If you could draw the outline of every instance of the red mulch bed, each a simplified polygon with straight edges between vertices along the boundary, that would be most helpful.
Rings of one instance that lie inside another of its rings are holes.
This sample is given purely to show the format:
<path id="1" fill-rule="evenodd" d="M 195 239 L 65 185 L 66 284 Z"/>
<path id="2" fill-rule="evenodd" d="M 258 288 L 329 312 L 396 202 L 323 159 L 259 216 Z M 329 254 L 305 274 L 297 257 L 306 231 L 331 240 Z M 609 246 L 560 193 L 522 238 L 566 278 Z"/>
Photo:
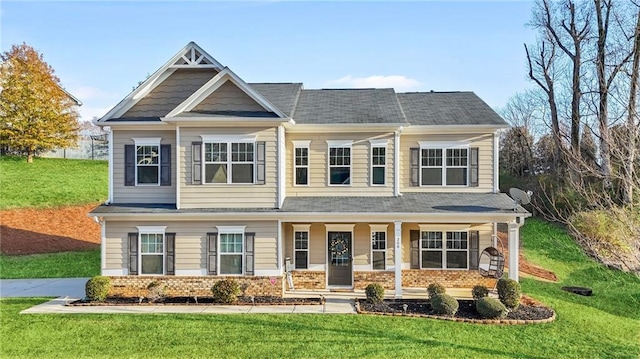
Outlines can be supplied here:
<path id="1" fill-rule="evenodd" d="M 97 206 L 97 204 L 87 204 L 89 205 L 64 207 L 49 209 L 21 209 L 0 211 L 0 253 L 8 255 L 18 255 L 69 251 L 86 250 L 98 248 L 100 243 L 100 227 L 91 217 L 87 217 L 87 213 Z"/>

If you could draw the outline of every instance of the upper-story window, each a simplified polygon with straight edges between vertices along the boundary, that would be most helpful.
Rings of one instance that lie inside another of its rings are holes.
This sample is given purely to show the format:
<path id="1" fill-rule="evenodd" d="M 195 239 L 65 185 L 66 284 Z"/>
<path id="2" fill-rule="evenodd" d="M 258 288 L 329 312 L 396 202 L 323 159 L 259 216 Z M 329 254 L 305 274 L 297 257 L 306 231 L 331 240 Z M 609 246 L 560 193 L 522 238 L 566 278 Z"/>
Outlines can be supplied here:
<path id="1" fill-rule="evenodd" d="M 309 185 L 309 147 L 310 141 L 293 141 L 294 147 L 294 185 Z"/>
<path id="2" fill-rule="evenodd" d="M 255 179 L 255 138 L 248 138 L 232 137 L 224 138 L 220 137 L 216 138 L 211 136 L 203 136 L 204 166 L 204 183 L 221 184 L 241 184 L 254 183 Z"/>
<path id="3" fill-rule="evenodd" d="M 420 184 L 423 186 L 467 186 L 469 183 L 469 147 L 465 144 L 441 144 L 433 143 L 421 143 L 420 152 Z"/>
<path id="4" fill-rule="evenodd" d="M 135 185 L 160 185 L 160 138 L 134 138 L 135 146 Z"/>
<path id="5" fill-rule="evenodd" d="M 371 179 L 371 185 L 386 185 L 386 166 L 387 140 L 370 140 L 371 148 L 371 169 L 370 173 Z"/>
<path id="6" fill-rule="evenodd" d="M 328 173 L 329 171 L 329 185 L 351 185 L 351 159 L 352 141 L 327 141 L 329 150 L 328 155 L 329 165 Z"/>

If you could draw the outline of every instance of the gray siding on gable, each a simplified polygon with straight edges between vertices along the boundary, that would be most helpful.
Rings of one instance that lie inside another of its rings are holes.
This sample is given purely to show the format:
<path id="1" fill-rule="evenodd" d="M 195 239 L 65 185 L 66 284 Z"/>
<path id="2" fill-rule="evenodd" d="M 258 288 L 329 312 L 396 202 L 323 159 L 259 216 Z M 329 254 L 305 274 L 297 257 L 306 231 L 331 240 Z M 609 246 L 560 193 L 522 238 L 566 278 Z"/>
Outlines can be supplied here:
<path id="1" fill-rule="evenodd" d="M 176 203 L 176 172 L 175 168 L 176 162 L 176 152 L 175 131 L 169 130 L 154 130 L 142 129 L 138 131 L 130 130 L 113 130 L 113 190 L 114 194 L 113 203 Z M 161 138 L 161 144 L 167 144 L 171 145 L 171 186 L 124 186 L 124 176 L 124 145 L 134 145 L 133 138 L 154 138 L 156 137 Z"/>
<path id="2" fill-rule="evenodd" d="M 227 81 L 193 109 L 192 112 L 203 111 L 256 111 L 261 112 L 266 110 L 231 81 Z"/>
<path id="3" fill-rule="evenodd" d="M 217 70 L 209 68 L 210 69 L 178 69 L 130 109 L 120 117 L 124 118 L 151 117 L 160 117 L 164 116 L 171 111 L 217 74 Z"/>

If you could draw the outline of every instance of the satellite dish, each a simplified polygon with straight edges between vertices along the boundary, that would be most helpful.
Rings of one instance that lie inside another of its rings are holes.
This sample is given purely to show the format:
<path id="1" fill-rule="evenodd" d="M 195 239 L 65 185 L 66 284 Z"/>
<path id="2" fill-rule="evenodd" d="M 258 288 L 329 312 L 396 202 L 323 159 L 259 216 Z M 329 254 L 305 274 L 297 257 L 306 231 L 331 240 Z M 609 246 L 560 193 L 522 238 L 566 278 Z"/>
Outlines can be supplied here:
<path id="1" fill-rule="evenodd" d="M 510 188 L 509 193 L 511 198 L 513 198 L 515 202 L 514 209 L 515 210 L 518 204 L 519 205 L 525 205 L 530 203 L 531 201 L 531 197 L 533 193 L 532 191 L 526 191 L 526 192 L 520 189 L 516 188 Z"/>

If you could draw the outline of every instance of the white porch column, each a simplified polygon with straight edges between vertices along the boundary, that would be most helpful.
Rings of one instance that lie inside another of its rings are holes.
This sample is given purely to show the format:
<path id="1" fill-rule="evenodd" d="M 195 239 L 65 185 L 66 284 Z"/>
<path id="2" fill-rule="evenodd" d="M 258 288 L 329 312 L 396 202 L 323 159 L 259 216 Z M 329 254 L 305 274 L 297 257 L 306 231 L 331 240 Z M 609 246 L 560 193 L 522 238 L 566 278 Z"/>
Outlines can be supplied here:
<path id="1" fill-rule="evenodd" d="M 509 271 L 508 278 L 519 282 L 519 232 L 520 224 L 511 221 L 508 225 L 508 239 L 509 261 Z"/>
<path id="2" fill-rule="evenodd" d="M 395 298 L 402 298 L 402 245 L 401 241 L 402 237 L 402 221 L 394 221 L 395 245 L 394 249 L 395 277 Z"/>

